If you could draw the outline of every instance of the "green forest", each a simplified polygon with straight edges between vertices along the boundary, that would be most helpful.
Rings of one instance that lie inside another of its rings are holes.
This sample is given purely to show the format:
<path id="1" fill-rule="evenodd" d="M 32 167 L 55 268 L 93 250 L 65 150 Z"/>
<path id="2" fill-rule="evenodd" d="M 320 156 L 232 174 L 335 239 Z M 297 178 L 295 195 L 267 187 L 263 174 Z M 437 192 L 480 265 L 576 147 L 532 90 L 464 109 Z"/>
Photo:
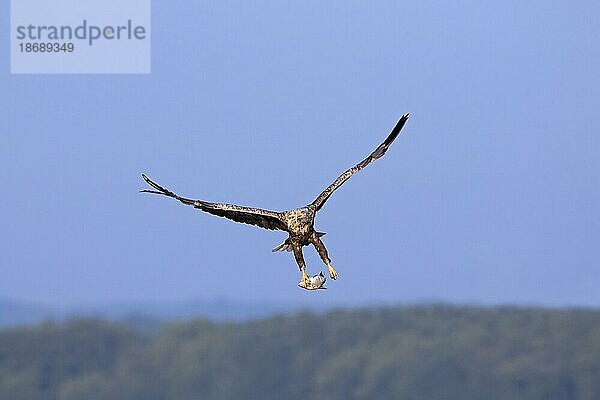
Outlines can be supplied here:
<path id="1" fill-rule="evenodd" d="M 332 311 L 325 314 L 303 313 L 241 323 L 217 323 L 201 320 L 167 325 L 151 333 L 132 328 L 129 324 L 86 319 L 73 319 L 64 323 L 47 322 L 36 326 L 0 330 L 0 400 L 84 400 L 296 399 L 600 399 L 600 311 L 580 309 L 559 310 L 504 307 L 457 307 L 431 305 L 425 306 Z"/>

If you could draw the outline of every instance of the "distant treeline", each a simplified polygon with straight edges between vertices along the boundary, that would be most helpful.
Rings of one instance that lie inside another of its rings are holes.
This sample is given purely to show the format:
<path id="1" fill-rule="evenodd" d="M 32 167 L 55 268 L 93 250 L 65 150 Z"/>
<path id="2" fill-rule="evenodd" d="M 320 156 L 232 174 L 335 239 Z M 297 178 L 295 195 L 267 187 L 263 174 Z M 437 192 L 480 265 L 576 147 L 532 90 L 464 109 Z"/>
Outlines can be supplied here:
<path id="1" fill-rule="evenodd" d="M 600 399 L 600 311 L 420 306 L 420 307 L 333 312 L 319 316 L 308 313 L 238 324 L 221 324 L 197 321 L 168 326 L 155 335 L 146 335 L 117 324 L 94 320 L 72 320 L 63 324 L 46 323 L 35 327 L 0 330 L 0 400 L 75 400 L 298 399 L 512 399 Z"/>

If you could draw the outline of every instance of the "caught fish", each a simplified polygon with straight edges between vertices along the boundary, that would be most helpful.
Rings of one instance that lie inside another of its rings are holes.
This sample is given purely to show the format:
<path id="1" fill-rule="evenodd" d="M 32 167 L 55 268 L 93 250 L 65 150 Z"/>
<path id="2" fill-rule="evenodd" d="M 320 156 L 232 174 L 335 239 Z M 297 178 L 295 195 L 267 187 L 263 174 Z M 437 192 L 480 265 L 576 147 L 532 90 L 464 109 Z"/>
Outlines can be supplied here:
<path id="1" fill-rule="evenodd" d="M 324 286 L 326 279 L 322 271 L 320 273 L 309 278 L 309 282 L 307 286 L 302 279 L 298 285 L 298 286 L 304 289 L 309 290 L 326 289 L 328 288 L 324 287 Z"/>

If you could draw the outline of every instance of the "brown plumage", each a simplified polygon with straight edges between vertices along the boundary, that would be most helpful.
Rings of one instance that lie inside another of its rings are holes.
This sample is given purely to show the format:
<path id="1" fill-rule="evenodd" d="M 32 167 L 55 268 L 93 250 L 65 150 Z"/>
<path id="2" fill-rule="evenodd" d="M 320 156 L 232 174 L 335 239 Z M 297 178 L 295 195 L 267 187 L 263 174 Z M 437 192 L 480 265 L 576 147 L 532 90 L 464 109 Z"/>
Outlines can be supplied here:
<path id="1" fill-rule="evenodd" d="M 315 288 L 306 272 L 306 268 L 302 252 L 302 247 L 312 244 L 329 270 L 330 277 L 335 280 L 338 274 L 332 266 L 326 249 L 320 238 L 325 234 L 314 230 L 314 215 L 321 209 L 332 193 L 345 183 L 351 176 L 365 167 L 373 161 L 381 158 L 398 135 L 408 119 L 408 114 L 404 114 L 400 119 L 382 144 L 363 160 L 343 173 L 316 198 L 313 202 L 306 206 L 292 210 L 280 212 L 222 203 L 215 203 L 199 200 L 195 200 L 182 197 L 159 185 L 142 173 L 143 180 L 154 189 L 140 190 L 143 192 L 163 195 L 177 199 L 184 204 L 189 205 L 211 214 L 227 218 L 237 222 L 249 224 L 272 230 L 282 230 L 288 232 L 289 236 L 283 243 L 276 247 L 273 251 L 285 250 L 292 251 L 303 277 L 298 285 L 306 289 Z"/>

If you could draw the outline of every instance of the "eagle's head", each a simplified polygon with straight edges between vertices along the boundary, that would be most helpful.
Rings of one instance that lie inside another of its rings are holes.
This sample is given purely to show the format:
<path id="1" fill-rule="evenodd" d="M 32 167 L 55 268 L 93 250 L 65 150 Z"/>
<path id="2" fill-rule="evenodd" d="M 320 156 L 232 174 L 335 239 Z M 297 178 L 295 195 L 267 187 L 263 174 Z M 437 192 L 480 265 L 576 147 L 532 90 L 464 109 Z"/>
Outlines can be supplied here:
<path id="1" fill-rule="evenodd" d="M 323 286 L 325 283 L 326 279 L 322 271 L 320 273 L 311 277 L 310 278 L 310 284 L 306 286 L 305 286 L 303 282 L 298 283 L 298 286 L 304 289 L 308 290 L 327 289 L 327 288 Z"/>

